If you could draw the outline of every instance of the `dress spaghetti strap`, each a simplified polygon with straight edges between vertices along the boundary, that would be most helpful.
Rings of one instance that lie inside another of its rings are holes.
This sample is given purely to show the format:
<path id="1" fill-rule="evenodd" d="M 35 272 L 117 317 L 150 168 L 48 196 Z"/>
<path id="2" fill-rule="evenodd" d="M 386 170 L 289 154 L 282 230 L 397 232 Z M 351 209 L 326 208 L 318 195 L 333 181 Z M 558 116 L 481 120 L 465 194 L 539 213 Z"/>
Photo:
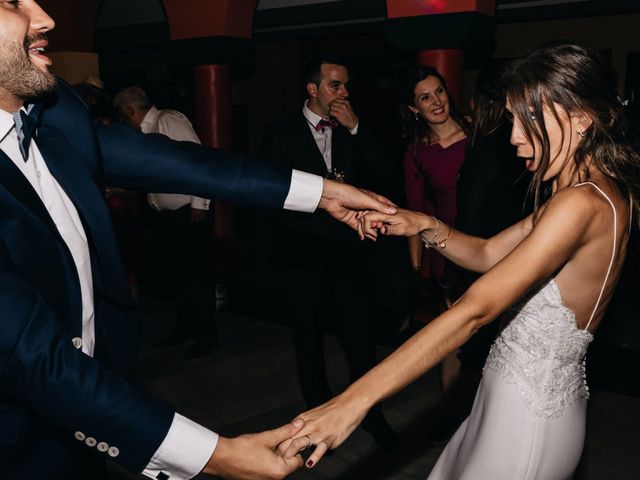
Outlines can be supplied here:
<path id="1" fill-rule="evenodd" d="M 584 330 L 588 330 L 589 326 L 595 315 L 598 307 L 601 300 L 610 274 L 616 254 L 617 234 L 617 212 L 613 203 L 605 192 L 593 182 L 583 182 L 573 186 L 576 187 L 588 184 L 592 186 L 603 195 L 610 205 L 613 211 L 614 216 L 613 237 L 613 245 L 611 258 L 604 281 L 593 310 L 589 320 Z"/>

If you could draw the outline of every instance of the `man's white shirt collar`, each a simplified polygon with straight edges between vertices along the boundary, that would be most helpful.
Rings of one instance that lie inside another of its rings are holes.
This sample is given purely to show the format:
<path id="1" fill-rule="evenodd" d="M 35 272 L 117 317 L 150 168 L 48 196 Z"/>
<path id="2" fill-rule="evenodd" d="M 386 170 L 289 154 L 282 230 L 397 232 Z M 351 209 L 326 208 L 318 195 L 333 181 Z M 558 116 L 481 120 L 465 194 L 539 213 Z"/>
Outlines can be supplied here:
<path id="1" fill-rule="evenodd" d="M 303 106 L 303 114 L 310 124 L 315 128 L 320 120 L 322 120 L 323 117 L 320 116 L 315 113 L 309 109 L 308 104 L 309 100 L 306 100 Z"/>
<path id="2" fill-rule="evenodd" d="M 143 119 L 141 123 L 140 128 L 143 133 L 149 133 L 154 124 L 159 113 L 159 110 L 155 106 L 151 106 L 151 107 Z"/>

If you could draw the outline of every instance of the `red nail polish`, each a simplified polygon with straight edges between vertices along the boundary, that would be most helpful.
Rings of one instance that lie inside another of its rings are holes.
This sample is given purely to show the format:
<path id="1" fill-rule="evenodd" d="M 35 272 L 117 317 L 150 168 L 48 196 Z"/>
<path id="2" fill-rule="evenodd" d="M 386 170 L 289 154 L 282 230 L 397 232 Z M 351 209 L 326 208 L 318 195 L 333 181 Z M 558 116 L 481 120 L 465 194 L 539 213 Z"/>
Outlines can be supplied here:
<path id="1" fill-rule="evenodd" d="M 307 467 L 311 468 L 314 464 L 315 463 L 311 460 L 308 460 L 306 466 L 307 464 Z"/>

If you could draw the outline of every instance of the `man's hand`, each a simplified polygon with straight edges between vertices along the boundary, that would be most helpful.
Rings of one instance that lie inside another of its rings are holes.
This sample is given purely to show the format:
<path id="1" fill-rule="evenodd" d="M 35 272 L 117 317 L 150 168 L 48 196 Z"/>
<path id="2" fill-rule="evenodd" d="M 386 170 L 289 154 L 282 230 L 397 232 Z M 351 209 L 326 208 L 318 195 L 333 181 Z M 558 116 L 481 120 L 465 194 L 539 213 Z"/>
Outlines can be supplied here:
<path id="1" fill-rule="evenodd" d="M 197 224 L 203 222 L 206 218 L 208 210 L 204 210 L 192 207 L 191 206 L 189 215 L 191 224 Z"/>
<path id="2" fill-rule="evenodd" d="M 305 424 L 302 420 L 298 419 L 293 422 L 276 429 L 255 434 L 248 434 L 233 438 L 220 437 L 216 449 L 203 471 L 208 474 L 217 476 L 230 480 L 261 480 L 282 479 L 303 465 L 303 458 L 296 452 L 286 452 L 276 453 L 276 448 L 283 442 L 295 436 Z"/>
<path id="3" fill-rule="evenodd" d="M 369 211 L 375 211 L 383 213 L 387 215 L 392 215 L 396 213 L 396 207 L 390 200 L 383 196 L 339 182 L 323 179 L 323 192 L 318 207 L 327 211 L 331 216 L 357 230 L 359 224 L 358 220 L 362 212 Z"/>
<path id="4" fill-rule="evenodd" d="M 329 105 L 329 110 L 330 116 L 335 118 L 341 125 L 350 130 L 352 130 L 358 124 L 359 120 L 355 114 L 350 103 L 347 99 L 335 99 Z"/>

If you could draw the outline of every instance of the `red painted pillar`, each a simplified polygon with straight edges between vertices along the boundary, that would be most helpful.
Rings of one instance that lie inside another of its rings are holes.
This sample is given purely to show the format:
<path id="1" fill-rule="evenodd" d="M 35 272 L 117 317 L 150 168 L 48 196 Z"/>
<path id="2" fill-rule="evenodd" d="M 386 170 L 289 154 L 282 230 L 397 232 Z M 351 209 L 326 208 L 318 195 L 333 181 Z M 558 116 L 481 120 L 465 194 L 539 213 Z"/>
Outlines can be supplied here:
<path id="1" fill-rule="evenodd" d="M 463 83 L 464 61 L 464 52 L 460 49 L 426 49 L 417 52 L 416 58 L 418 65 L 428 65 L 434 67 L 445 78 L 449 92 L 454 101 L 455 105 L 459 108 L 461 107 L 461 95 Z"/>
<path id="2" fill-rule="evenodd" d="M 197 131 L 203 144 L 216 148 L 230 150 L 232 146 L 232 97 L 230 67 L 226 65 L 200 65 L 195 67 L 194 75 L 195 81 L 196 115 Z M 233 206 L 223 202 L 213 201 L 213 212 L 214 218 L 212 232 L 212 237 L 215 243 L 213 258 L 214 262 L 213 266 L 218 274 L 223 277 L 233 265 L 232 243 L 235 238 L 235 218 Z"/>
<path id="3" fill-rule="evenodd" d="M 231 149 L 232 145 L 231 114 L 231 88 L 230 67 L 226 65 L 200 65 L 195 67 L 196 120 L 198 131 L 203 144 L 216 148 Z"/>

